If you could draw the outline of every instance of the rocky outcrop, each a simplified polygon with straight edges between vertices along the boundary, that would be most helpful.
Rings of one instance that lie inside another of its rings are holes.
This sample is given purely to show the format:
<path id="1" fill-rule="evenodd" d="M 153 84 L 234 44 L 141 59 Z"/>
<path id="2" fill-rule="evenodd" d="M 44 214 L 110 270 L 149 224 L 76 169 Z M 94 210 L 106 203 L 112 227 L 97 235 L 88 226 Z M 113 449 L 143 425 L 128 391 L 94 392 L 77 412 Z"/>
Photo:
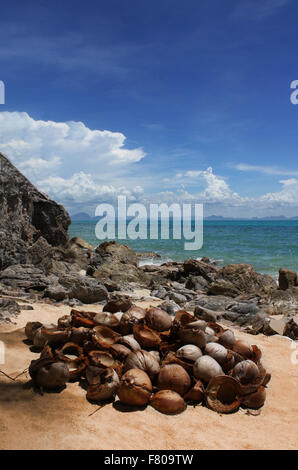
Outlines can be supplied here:
<path id="1" fill-rule="evenodd" d="M 295 271 L 290 270 L 283 268 L 282 267 L 279 271 L 279 288 L 282 290 L 286 290 L 290 288 L 298 285 L 297 274 Z"/>
<path id="2" fill-rule="evenodd" d="M 217 279 L 223 279 L 230 282 L 237 289 L 242 293 L 250 293 L 258 291 L 264 288 L 271 288 L 276 289 L 276 284 L 274 280 L 271 276 L 261 274 L 255 271 L 251 265 L 247 264 L 233 264 L 222 267 L 217 274 Z"/>
<path id="3" fill-rule="evenodd" d="M 67 229 L 70 223 L 70 217 L 64 208 L 39 191 L 30 182 L 5 156 L 0 153 L 0 270 L 15 264 L 25 264 L 31 261 L 32 257 L 27 250 L 34 245 L 41 237 L 51 246 L 65 246 L 68 241 Z"/>

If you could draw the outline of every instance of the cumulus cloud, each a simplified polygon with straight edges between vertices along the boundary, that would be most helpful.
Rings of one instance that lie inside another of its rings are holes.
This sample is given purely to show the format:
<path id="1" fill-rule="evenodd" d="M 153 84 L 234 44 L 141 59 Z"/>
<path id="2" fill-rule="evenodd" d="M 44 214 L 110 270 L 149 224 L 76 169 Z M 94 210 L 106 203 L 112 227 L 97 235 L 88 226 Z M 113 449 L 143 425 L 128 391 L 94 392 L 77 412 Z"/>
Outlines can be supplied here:
<path id="1" fill-rule="evenodd" d="M 39 171 L 48 169 L 60 165 L 67 165 L 73 168 L 81 168 L 83 161 L 85 166 L 93 166 L 98 169 L 100 165 L 104 165 L 101 169 L 105 167 L 121 166 L 140 161 L 145 155 L 143 148 L 128 149 L 124 147 L 126 138 L 124 134 L 107 130 L 91 130 L 83 122 L 60 122 L 36 120 L 24 112 L 1 112 L 0 117 L 0 151 L 8 155 L 13 162 L 17 164 L 30 176 L 31 168 L 35 173 L 37 165 Z"/>
<path id="2" fill-rule="evenodd" d="M 297 206 L 298 198 L 298 179 L 293 178 L 285 180 L 281 180 L 280 183 L 284 186 L 280 191 L 272 193 L 268 193 L 261 197 L 260 200 L 266 202 L 271 202 Z"/>

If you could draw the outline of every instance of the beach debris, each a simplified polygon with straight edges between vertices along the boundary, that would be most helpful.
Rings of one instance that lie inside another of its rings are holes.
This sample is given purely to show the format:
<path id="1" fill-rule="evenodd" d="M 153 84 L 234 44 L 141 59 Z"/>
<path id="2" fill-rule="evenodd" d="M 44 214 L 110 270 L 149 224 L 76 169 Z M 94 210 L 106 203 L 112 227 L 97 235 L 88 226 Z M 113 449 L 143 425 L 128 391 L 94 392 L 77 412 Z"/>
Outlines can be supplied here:
<path id="1" fill-rule="evenodd" d="M 176 392 L 172 390 L 161 390 L 155 393 L 150 401 L 150 405 L 158 411 L 164 414 L 173 415 L 178 414 L 182 412 L 186 409 L 187 405 L 182 396 Z"/>
<path id="2" fill-rule="evenodd" d="M 166 312 L 159 308 L 143 308 L 132 305 L 118 318 L 118 312 L 91 312 L 73 309 L 69 315 L 65 315 L 60 318 L 57 325 L 45 325 L 39 322 L 28 322 L 25 328 L 26 337 L 37 349 L 41 350 L 39 359 L 31 361 L 29 373 L 35 385 L 43 390 L 60 390 L 70 381 L 78 381 L 87 391 L 86 396 L 88 400 L 102 404 L 107 401 L 118 400 L 126 406 L 142 407 L 150 405 L 162 413 L 173 415 L 183 412 L 188 404 L 195 405 L 200 404 L 220 413 L 234 413 L 241 407 L 258 411 L 264 404 L 266 397 L 266 387 L 271 377 L 261 363 L 262 351 L 256 346 L 237 339 L 232 331 L 215 322 L 210 322 L 200 319 L 185 310 L 179 310 L 173 320 Z"/>

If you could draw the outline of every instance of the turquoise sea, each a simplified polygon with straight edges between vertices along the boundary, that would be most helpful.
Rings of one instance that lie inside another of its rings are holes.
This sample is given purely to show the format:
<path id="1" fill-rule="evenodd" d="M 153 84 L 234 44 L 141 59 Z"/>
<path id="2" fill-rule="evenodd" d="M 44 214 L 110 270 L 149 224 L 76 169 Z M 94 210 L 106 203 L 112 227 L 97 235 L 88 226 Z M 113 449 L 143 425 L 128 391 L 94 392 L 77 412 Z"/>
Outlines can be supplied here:
<path id="1" fill-rule="evenodd" d="M 127 244 L 137 251 L 150 251 L 158 253 L 162 256 L 160 260 L 147 259 L 146 262 L 159 264 L 168 260 L 182 261 L 188 258 L 200 258 L 205 256 L 217 261 L 219 265 L 234 263 L 249 263 L 259 272 L 270 274 L 277 278 L 279 268 L 284 267 L 298 271 L 298 220 L 278 220 L 274 221 L 262 220 L 235 220 L 213 221 L 204 221 L 204 236 L 203 247 L 197 251 L 184 251 L 184 239 L 178 240 L 171 239 L 165 240 L 118 240 L 119 243 Z M 70 237 L 79 236 L 95 246 L 103 241 L 96 239 L 95 230 L 96 221 L 73 221 L 69 229 Z"/>

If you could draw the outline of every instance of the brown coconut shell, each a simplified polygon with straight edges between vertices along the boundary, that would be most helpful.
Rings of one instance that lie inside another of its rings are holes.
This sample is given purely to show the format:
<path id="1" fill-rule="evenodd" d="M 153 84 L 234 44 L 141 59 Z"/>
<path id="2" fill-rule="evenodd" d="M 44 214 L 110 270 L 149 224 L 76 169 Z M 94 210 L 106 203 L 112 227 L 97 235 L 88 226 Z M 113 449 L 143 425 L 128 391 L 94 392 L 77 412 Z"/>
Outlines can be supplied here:
<path id="1" fill-rule="evenodd" d="M 251 346 L 246 342 L 242 340 L 235 340 L 234 346 L 233 347 L 233 351 L 241 356 L 245 359 L 251 359 L 253 354 L 253 350 Z"/>
<path id="2" fill-rule="evenodd" d="M 159 344 L 161 343 L 161 339 L 158 333 L 155 331 L 146 326 L 147 325 L 136 324 L 133 329 L 134 336 L 137 341 L 142 347 L 142 348 L 149 349 L 154 349 L 158 348 Z"/>
<path id="3" fill-rule="evenodd" d="M 148 375 L 143 371 L 139 369 L 130 369 L 122 376 L 120 384 L 117 393 L 119 398 L 122 403 L 134 406 L 141 406 L 146 404 L 149 400 L 152 393 L 152 384 L 150 379 Z"/>
<path id="4" fill-rule="evenodd" d="M 112 345 L 116 343 L 116 342 L 120 336 L 120 335 L 113 331 L 111 328 L 103 326 L 97 326 L 93 328 L 92 335 L 92 340 L 95 345 L 100 349 L 109 349 Z"/>
<path id="5" fill-rule="evenodd" d="M 80 379 L 80 378 L 85 370 L 87 365 L 86 359 L 84 357 L 83 353 L 83 349 L 75 343 L 68 342 L 55 352 L 56 358 L 60 361 L 66 363 L 69 369 L 69 375 L 71 381 Z M 69 354 L 77 356 L 75 359 L 68 357 L 67 354 Z"/>
<path id="6" fill-rule="evenodd" d="M 27 322 L 26 326 L 25 327 L 25 333 L 27 338 L 31 341 L 32 341 L 36 331 L 43 326 L 43 324 L 39 322 Z"/>
<path id="7" fill-rule="evenodd" d="M 161 332 L 165 331 L 170 329 L 172 325 L 172 319 L 168 313 L 161 309 L 159 308 L 153 307 L 149 309 L 146 312 L 145 320 L 147 325 L 152 329 Z"/>
<path id="8" fill-rule="evenodd" d="M 203 401 L 205 394 L 205 390 L 202 381 L 198 380 L 195 384 L 184 396 L 184 400 L 187 402 L 195 403 L 199 403 Z"/>
<path id="9" fill-rule="evenodd" d="M 121 334 L 123 335 L 127 335 L 133 332 L 133 329 L 134 325 L 139 323 L 140 322 L 144 321 L 146 313 L 146 310 L 140 307 L 135 307 L 130 308 L 122 315 L 119 326 Z"/>
<path id="10" fill-rule="evenodd" d="M 122 344 L 116 343 L 110 347 L 110 352 L 113 356 L 116 359 L 122 362 L 124 362 L 127 356 L 132 352 L 129 348 Z"/>
<path id="11" fill-rule="evenodd" d="M 79 345 L 83 345 L 90 337 L 91 330 L 89 328 L 81 327 L 72 327 L 70 331 L 70 341 L 75 343 Z"/>
<path id="12" fill-rule="evenodd" d="M 185 410 L 187 405 L 182 397 L 177 393 L 172 390 L 161 390 L 156 393 L 150 400 L 150 405 L 158 411 L 165 414 L 170 415 L 175 415 L 181 413 Z"/>
<path id="13" fill-rule="evenodd" d="M 139 343 L 136 340 L 133 335 L 127 335 L 119 337 L 116 343 L 119 344 L 121 344 L 125 346 L 132 351 L 136 351 L 141 349 L 141 347 Z"/>
<path id="14" fill-rule="evenodd" d="M 50 345 L 51 344 L 57 345 L 62 344 L 68 341 L 70 337 L 70 331 L 69 329 L 61 330 L 57 328 L 51 328 L 41 327 L 41 332 L 43 336 L 47 341 Z"/>
<path id="15" fill-rule="evenodd" d="M 227 376 L 218 376 L 211 379 L 208 385 L 206 392 L 206 402 L 209 408 L 213 409 L 219 413 L 231 413 L 237 411 L 241 403 L 241 390 L 238 381 L 231 377 Z"/>
<path id="16" fill-rule="evenodd" d="M 245 407 L 253 409 L 257 409 L 261 408 L 264 404 L 266 399 L 266 390 L 264 386 L 260 386 L 257 391 L 248 395 L 245 395 L 242 399 L 242 403 Z"/>
<path id="17" fill-rule="evenodd" d="M 161 366 L 163 367 L 167 365 L 168 364 L 177 364 L 181 366 L 188 372 L 192 372 L 193 366 L 193 364 L 189 362 L 187 362 L 176 356 L 175 352 L 173 351 L 169 351 L 166 355 L 162 361 Z"/>
<path id="18" fill-rule="evenodd" d="M 102 351 L 94 350 L 95 351 L 90 351 L 88 354 L 88 359 L 90 364 L 99 368 L 111 368 L 115 369 L 118 375 L 121 375 L 123 365 L 113 357 L 110 353 L 106 351 Z"/>
<path id="19" fill-rule="evenodd" d="M 182 396 L 190 389 L 191 385 L 191 380 L 189 375 L 186 371 L 181 365 L 177 364 L 167 364 L 161 368 L 158 377 L 157 386 L 159 390 L 172 390 L 176 392 Z"/>
<path id="20" fill-rule="evenodd" d="M 106 326 L 110 328 L 115 328 L 119 325 L 119 321 L 117 317 L 113 314 L 102 312 L 100 312 L 95 315 L 93 320 L 95 325 L 98 326 Z"/>

